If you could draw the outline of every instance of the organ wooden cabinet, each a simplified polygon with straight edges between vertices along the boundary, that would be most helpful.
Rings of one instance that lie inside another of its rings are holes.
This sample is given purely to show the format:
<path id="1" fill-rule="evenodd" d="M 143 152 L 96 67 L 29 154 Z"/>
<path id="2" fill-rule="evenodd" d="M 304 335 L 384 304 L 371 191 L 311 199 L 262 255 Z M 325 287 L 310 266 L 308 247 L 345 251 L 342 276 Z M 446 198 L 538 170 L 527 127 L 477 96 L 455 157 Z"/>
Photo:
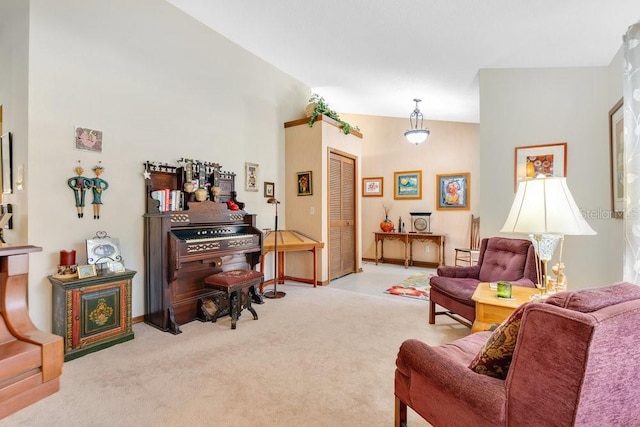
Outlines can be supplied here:
<path id="1" fill-rule="evenodd" d="M 136 272 L 127 269 L 125 272 L 101 275 L 95 277 L 79 279 L 58 279 L 53 276 L 48 277 L 53 286 L 53 332 L 64 338 L 64 361 L 71 360 L 81 356 L 134 338 L 131 315 L 131 293 L 132 279 Z"/>

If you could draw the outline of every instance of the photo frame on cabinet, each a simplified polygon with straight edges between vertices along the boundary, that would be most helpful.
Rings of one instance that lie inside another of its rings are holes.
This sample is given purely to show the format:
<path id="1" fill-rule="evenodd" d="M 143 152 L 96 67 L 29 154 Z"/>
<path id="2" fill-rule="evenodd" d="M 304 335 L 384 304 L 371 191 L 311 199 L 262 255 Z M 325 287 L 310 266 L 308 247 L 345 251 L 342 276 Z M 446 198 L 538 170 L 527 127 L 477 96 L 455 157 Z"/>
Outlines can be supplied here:
<path id="1" fill-rule="evenodd" d="M 436 208 L 439 210 L 470 210 L 470 173 L 443 174 L 436 175 L 436 191 L 437 195 Z"/>
<path id="2" fill-rule="evenodd" d="M 623 133 L 624 129 L 623 100 L 622 97 L 613 107 L 609 112 L 609 140 L 610 138 L 611 189 L 612 217 L 618 219 L 623 219 L 625 186 L 624 177 L 624 138 Z"/>
<path id="3" fill-rule="evenodd" d="M 422 170 L 415 170 L 413 171 L 408 171 L 394 172 L 394 199 L 422 199 Z"/>
<path id="4" fill-rule="evenodd" d="M 369 177 L 367 178 L 362 178 L 362 197 L 383 197 L 383 177 Z"/>
<path id="5" fill-rule="evenodd" d="M 258 186 L 258 171 L 259 165 L 255 163 L 248 163 L 248 161 L 245 165 L 245 191 L 253 191 L 255 192 L 259 191 Z"/>
<path id="6" fill-rule="evenodd" d="M 12 136 L 10 132 L 0 136 L 0 150 L 2 173 L 2 194 L 11 194 L 13 190 L 12 171 Z"/>
<path id="7" fill-rule="evenodd" d="M 514 191 L 516 191 L 519 181 L 528 178 L 533 178 L 541 174 L 547 176 L 566 177 L 567 157 L 567 142 L 558 143 L 515 147 L 515 154 L 514 179 Z"/>
<path id="8" fill-rule="evenodd" d="M 102 264 L 110 262 L 123 262 L 119 246 L 119 239 L 108 237 L 99 237 L 86 240 L 87 262 L 89 264 Z"/>
<path id="9" fill-rule="evenodd" d="M 264 182 L 264 196 L 265 198 L 269 198 L 274 197 L 275 191 L 275 184 L 272 182 Z"/>
<path id="10" fill-rule="evenodd" d="M 86 278 L 93 277 L 97 276 L 97 272 L 95 264 L 89 264 L 85 265 L 79 265 L 77 268 L 78 278 L 81 279 Z"/>
<path id="11" fill-rule="evenodd" d="M 304 172 L 297 172 L 296 177 L 297 175 L 297 196 L 307 196 L 313 194 L 312 179 L 312 171 L 306 171 Z"/>

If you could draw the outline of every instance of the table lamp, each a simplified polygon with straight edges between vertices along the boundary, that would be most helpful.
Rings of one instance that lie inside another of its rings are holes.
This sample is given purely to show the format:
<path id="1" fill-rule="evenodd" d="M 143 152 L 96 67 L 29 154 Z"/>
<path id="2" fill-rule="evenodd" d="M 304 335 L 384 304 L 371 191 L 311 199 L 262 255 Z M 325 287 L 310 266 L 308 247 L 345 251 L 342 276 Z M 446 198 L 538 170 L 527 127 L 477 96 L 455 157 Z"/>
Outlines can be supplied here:
<path id="1" fill-rule="evenodd" d="M 553 257 L 557 244 L 563 240 L 565 235 L 595 235 L 596 233 L 587 223 L 580 212 L 568 188 L 564 177 L 547 177 L 543 176 L 524 180 L 519 183 L 514 201 L 505 223 L 500 231 L 507 233 L 527 233 L 534 246 L 536 257 L 539 262 L 536 263 L 538 279 L 536 285 L 541 291 L 543 296 L 556 290 L 550 288 L 550 279 L 547 265 L 549 260 Z"/>

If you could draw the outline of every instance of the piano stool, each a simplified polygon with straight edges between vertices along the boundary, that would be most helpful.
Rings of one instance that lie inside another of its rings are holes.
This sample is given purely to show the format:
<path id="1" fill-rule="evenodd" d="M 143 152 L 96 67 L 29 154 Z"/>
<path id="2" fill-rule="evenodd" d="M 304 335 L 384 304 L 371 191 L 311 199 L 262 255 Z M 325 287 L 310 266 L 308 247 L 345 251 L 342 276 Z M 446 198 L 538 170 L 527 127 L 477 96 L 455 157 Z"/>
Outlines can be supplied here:
<path id="1" fill-rule="evenodd" d="M 252 313 L 254 320 L 258 319 L 257 312 L 251 307 L 252 295 L 256 295 L 256 286 L 260 286 L 264 280 L 264 274 L 258 271 L 242 269 L 236 270 L 226 271 L 211 275 L 205 278 L 205 286 L 209 288 L 226 292 L 229 299 L 229 307 L 231 318 L 231 329 L 236 329 L 236 323 L 241 313 L 243 303 L 244 301 L 244 307 Z M 215 312 L 212 316 L 212 322 L 216 322 L 217 318 L 220 316 L 221 310 L 217 307 Z M 244 294 L 247 297 L 243 301 Z"/>

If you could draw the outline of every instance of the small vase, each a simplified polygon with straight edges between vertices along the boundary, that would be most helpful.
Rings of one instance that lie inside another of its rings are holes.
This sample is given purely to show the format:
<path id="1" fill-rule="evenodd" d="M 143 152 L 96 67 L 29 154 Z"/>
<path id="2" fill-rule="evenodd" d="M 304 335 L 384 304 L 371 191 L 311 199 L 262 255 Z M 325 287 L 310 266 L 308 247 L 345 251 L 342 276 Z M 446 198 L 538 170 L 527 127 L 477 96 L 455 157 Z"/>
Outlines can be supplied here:
<path id="1" fill-rule="evenodd" d="M 394 227 L 394 223 L 386 217 L 385 220 L 380 223 L 380 227 L 382 231 L 387 232 L 388 232 L 392 231 Z"/>

